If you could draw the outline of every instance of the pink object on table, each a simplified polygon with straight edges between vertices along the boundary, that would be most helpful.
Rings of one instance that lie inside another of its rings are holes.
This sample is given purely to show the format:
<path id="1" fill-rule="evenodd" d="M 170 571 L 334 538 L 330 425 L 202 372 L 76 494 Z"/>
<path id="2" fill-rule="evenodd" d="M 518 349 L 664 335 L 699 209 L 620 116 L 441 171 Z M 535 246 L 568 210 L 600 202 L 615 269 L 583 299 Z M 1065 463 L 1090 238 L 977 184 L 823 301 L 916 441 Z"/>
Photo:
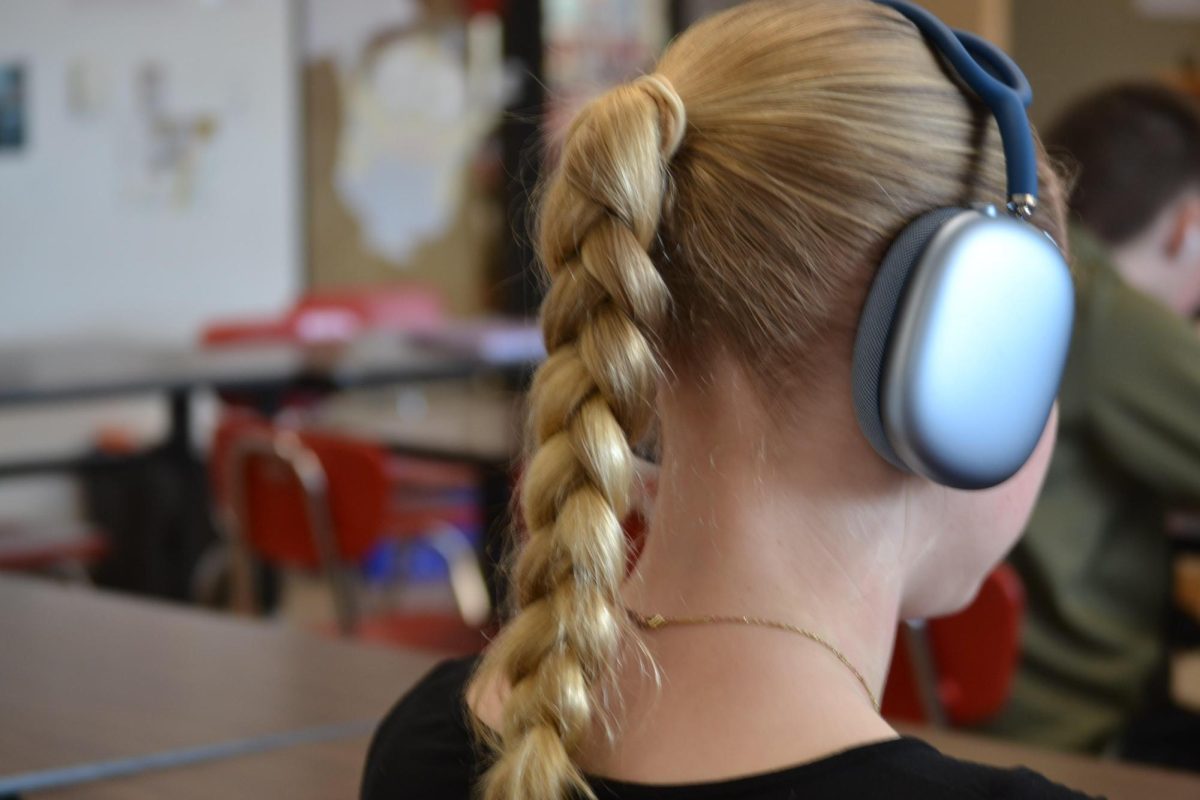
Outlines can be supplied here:
<path id="1" fill-rule="evenodd" d="M 204 345 L 216 347 L 256 344 L 277 344 L 288 343 L 311 344 L 347 341 L 369 331 L 387 331 L 403 333 L 420 333 L 438 329 L 445 324 L 446 313 L 443 299 L 437 291 L 420 285 L 404 284 L 318 291 L 304 295 L 282 316 L 249 317 L 215 321 L 202 331 L 201 341 Z"/>
<path id="2" fill-rule="evenodd" d="M 379 286 L 337 290 L 325 290 L 309 293 L 300 299 L 288 316 L 298 331 L 306 324 L 313 325 L 313 320 L 332 320 L 339 316 L 356 319 L 361 329 L 406 332 L 419 332 L 438 328 L 444 323 L 446 316 L 445 304 L 440 293 L 433 289 L 415 284 L 406 284 L 397 286 Z"/>

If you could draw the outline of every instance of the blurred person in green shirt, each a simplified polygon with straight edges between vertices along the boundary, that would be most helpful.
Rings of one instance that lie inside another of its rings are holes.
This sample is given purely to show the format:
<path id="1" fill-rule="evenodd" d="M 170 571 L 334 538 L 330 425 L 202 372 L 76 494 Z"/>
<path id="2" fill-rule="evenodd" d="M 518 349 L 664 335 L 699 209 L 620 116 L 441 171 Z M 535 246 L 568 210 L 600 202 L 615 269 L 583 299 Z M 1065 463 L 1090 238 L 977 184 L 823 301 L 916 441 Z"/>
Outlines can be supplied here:
<path id="1" fill-rule="evenodd" d="M 1072 348 L 1061 392 L 1058 446 L 1029 529 L 1011 559 L 1025 581 L 1028 597 L 1022 660 L 1010 705 L 991 727 L 993 732 L 1040 744 L 1093 752 L 1113 748 L 1133 717 L 1146 707 L 1165 666 L 1165 637 L 1170 589 L 1169 544 L 1165 533 L 1164 508 L 1200 507 L 1200 340 L 1190 322 L 1200 309 L 1200 110 L 1190 98 L 1156 85 L 1127 85 L 1100 91 L 1074 106 L 1045 136 L 1047 149 L 1073 173 L 1071 250 L 1079 295 Z M 1189 746 L 1200 759 L 1200 725 L 1196 725 Z"/>

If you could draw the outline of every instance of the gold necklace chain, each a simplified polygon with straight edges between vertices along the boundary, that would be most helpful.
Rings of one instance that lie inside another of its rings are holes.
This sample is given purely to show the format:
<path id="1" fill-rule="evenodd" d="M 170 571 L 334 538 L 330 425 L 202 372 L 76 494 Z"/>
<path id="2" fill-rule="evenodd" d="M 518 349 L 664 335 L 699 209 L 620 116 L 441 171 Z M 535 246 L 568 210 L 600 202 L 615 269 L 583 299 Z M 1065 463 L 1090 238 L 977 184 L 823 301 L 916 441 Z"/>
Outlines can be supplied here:
<path id="1" fill-rule="evenodd" d="M 692 626 L 726 624 L 744 625 L 774 629 L 799 635 L 821 646 L 837 658 L 855 677 L 866 693 L 875 711 L 880 712 L 880 704 L 863 675 L 841 651 L 820 635 L 800 627 L 768 619 L 744 616 L 721 616 L 717 615 L 690 617 L 668 618 L 658 613 L 648 617 L 626 608 L 627 613 L 639 628 L 651 631 L 674 626 Z"/>

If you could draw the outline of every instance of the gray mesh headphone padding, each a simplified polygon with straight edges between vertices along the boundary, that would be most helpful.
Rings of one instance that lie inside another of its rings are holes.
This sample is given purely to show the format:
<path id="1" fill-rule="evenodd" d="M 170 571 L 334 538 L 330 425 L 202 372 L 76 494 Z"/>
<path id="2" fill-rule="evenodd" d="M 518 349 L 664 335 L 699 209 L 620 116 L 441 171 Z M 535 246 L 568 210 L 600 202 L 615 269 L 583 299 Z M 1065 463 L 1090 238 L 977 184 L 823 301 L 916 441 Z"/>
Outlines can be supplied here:
<path id="1" fill-rule="evenodd" d="M 941 208 L 924 214 L 906 226 L 888 249 L 869 291 L 859 322 L 855 345 L 852 377 L 855 408 L 861 430 L 878 453 L 895 466 L 906 471 L 912 471 L 902 460 L 888 440 L 882 416 L 883 395 L 888 390 L 883 385 L 883 373 L 892 332 L 906 288 L 924 251 L 938 229 L 947 221 L 964 212 L 964 208 Z"/>

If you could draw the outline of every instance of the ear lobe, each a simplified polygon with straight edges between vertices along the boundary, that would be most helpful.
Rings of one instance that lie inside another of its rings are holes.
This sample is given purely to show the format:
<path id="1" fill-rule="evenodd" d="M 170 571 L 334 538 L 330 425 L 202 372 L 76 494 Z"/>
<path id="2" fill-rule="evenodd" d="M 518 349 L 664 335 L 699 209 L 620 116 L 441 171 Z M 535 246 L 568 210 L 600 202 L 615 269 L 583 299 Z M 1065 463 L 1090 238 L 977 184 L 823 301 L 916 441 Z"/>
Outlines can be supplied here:
<path id="1" fill-rule="evenodd" d="M 1167 257 L 1173 261 L 1183 258 L 1188 258 L 1200 253 L 1200 200 L 1191 200 L 1183 205 L 1176 213 L 1167 242 Z"/>
<path id="2" fill-rule="evenodd" d="M 1188 227 L 1184 235 L 1177 255 L 1177 259 L 1191 261 L 1196 259 L 1200 254 L 1200 221 Z"/>
<path id="3" fill-rule="evenodd" d="M 1191 228 L 1189 220 L 1190 215 L 1185 207 L 1175 214 L 1166 243 L 1166 256 L 1171 261 L 1177 260 L 1185 247 L 1189 229 Z"/>

